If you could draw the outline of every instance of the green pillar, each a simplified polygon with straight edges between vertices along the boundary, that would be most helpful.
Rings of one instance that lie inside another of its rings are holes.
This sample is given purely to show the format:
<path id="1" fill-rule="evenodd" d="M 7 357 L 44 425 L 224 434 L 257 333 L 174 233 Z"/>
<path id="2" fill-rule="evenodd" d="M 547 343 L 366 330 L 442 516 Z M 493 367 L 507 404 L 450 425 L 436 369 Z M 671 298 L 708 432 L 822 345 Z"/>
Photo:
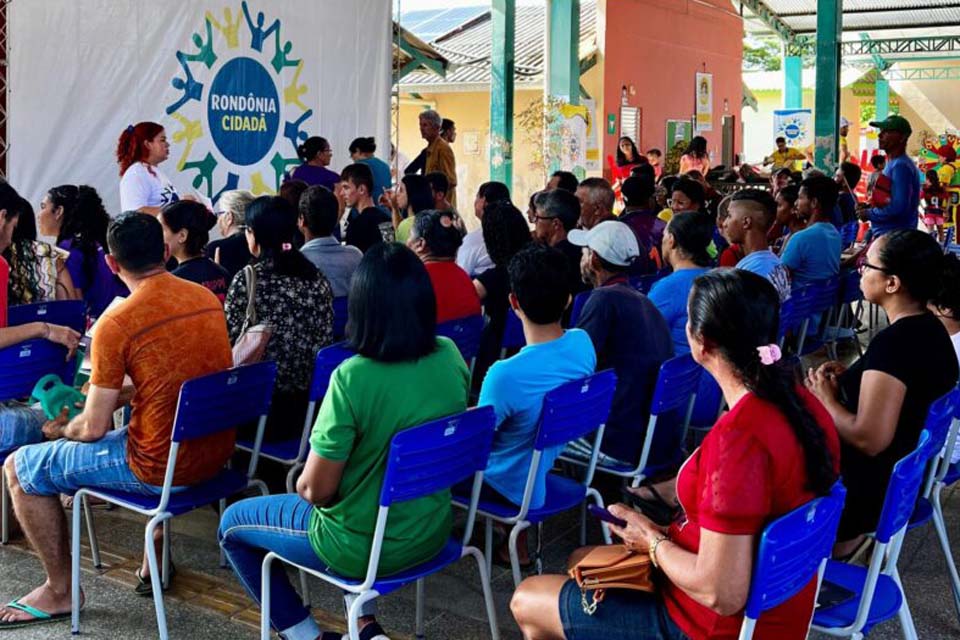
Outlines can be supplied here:
<path id="1" fill-rule="evenodd" d="M 889 114 L 889 105 L 890 101 L 889 96 L 889 81 L 881 76 L 879 70 L 877 70 L 878 76 L 875 85 L 875 100 L 876 112 L 875 116 L 877 120 L 884 120 Z"/>
<path id="2" fill-rule="evenodd" d="M 815 166 L 831 175 L 838 164 L 838 130 L 840 101 L 840 69 L 841 61 L 840 48 L 842 25 L 842 0 L 819 0 L 817 7 L 816 63 L 815 126 Z"/>
<path id="3" fill-rule="evenodd" d="M 784 90 L 784 108 L 789 109 L 802 109 L 802 58 L 798 56 L 789 55 L 784 58 L 785 83 Z"/>
<path id="4" fill-rule="evenodd" d="M 491 0 L 492 33 L 491 68 L 491 119 L 490 174 L 491 180 L 502 182 L 512 189 L 512 158 L 514 105 L 515 30 L 516 0 Z"/>
<path id="5" fill-rule="evenodd" d="M 547 57 L 546 91 L 548 95 L 559 97 L 571 104 L 579 104 L 580 84 L 579 46 L 580 28 L 580 0 L 547 0 L 547 36 L 548 40 Z"/>

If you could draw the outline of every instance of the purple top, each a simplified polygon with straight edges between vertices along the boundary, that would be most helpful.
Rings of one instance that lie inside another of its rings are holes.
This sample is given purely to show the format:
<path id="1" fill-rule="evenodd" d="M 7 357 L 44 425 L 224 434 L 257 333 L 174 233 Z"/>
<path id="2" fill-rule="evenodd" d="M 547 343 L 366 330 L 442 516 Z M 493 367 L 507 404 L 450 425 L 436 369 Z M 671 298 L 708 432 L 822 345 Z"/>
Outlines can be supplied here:
<path id="1" fill-rule="evenodd" d="M 87 272 L 84 266 L 84 256 L 82 250 L 73 247 L 74 240 L 67 239 L 57 245 L 70 253 L 66 261 L 66 267 L 70 274 L 74 287 L 82 291 L 88 314 L 91 318 L 97 318 L 112 301 L 117 296 L 125 297 L 129 295 L 127 288 L 110 270 L 106 263 L 103 249 L 98 244 L 97 251 L 97 257 L 92 279 L 87 277 Z"/>
<path id="2" fill-rule="evenodd" d="M 289 179 L 294 179 L 301 180 L 311 186 L 318 185 L 324 186 L 332 191 L 336 183 L 340 181 L 340 176 L 335 172 L 323 167 L 306 164 L 301 164 L 289 175 Z"/>

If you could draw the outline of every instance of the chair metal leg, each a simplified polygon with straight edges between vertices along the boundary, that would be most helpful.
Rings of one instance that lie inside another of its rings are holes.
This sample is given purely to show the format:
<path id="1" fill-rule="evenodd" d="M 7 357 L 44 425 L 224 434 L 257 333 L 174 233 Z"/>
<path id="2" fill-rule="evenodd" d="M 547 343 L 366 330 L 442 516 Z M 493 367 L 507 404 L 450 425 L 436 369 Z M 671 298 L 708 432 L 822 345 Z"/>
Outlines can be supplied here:
<path id="1" fill-rule="evenodd" d="M 169 588 L 170 578 L 170 574 L 171 556 L 170 552 L 171 536 L 171 519 L 163 520 L 162 531 L 163 538 L 162 543 L 162 551 L 161 578 L 164 590 Z"/>
<path id="2" fill-rule="evenodd" d="M 287 493 L 295 493 L 295 480 L 298 473 L 304 468 L 304 463 L 295 463 L 290 469 L 286 477 L 286 489 Z"/>
<path id="3" fill-rule="evenodd" d="M 262 561 L 261 576 L 261 598 L 260 607 L 261 623 L 260 627 L 261 633 L 261 640 L 271 640 L 271 625 L 270 620 L 271 604 L 270 578 L 272 561 L 278 556 L 272 552 L 268 552 Z"/>
<path id="4" fill-rule="evenodd" d="M 298 570 L 301 592 L 301 601 L 304 607 L 309 608 L 310 604 L 309 589 L 306 571 Z"/>
<path id="5" fill-rule="evenodd" d="M 530 526 L 530 522 L 517 522 L 511 529 L 508 540 L 508 545 L 511 564 L 511 568 L 515 587 L 519 587 L 522 577 L 520 569 L 518 552 L 517 547 L 517 538 L 521 532 Z"/>
<path id="6" fill-rule="evenodd" d="M 894 569 L 892 576 L 903 596 L 902 603 L 898 613 L 898 617 L 904 638 L 904 640 L 918 640 L 917 634 L 908 603 L 899 574 L 898 570 Z"/>
<path id="7" fill-rule="evenodd" d="M 492 574 L 492 558 L 493 550 L 492 546 L 493 542 L 493 520 L 489 517 L 485 519 L 485 547 L 484 551 L 486 563 L 486 569 L 488 574 Z"/>
<path id="8" fill-rule="evenodd" d="M 542 551 L 543 547 L 543 523 L 542 521 L 537 524 L 537 540 L 535 554 L 535 567 L 538 575 L 542 575 L 543 571 Z"/>
<path id="9" fill-rule="evenodd" d="M 598 507 L 603 508 L 605 507 L 602 497 L 596 489 L 590 488 L 587 492 L 587 498 L 592 498 L 594 502 Z M 600 524 L 602 536 L 605 544 L 611 544 L 612 542 L 608 524 L 605 522 L 601 521 Z"/>
<path id="10" fill-rule="evenodd" d="M 350 640 L 360 640 L 359 629 L 359 613 L 362 606 L 367 602 L 375 598 L 379 595 L 376 591 L 367 591 L 360 594 L 354 599 L 349 608 L 347 613 L 348 631 Z"/>
<path id="11" fill-rule="evenodd" d="M 8 495 L 6 485 L 5 474 L 0 467 L 0 544 L 6 544 L 9 540 L 9 512 Z"/>
<path id="12" fill-rule="evenodd" d="M 227 567 L 227 561 L 225 552 L 221 545 L 219 552 L 219 565 L 222 569 Z M 222 519 L 223 515 L 226 508 L 226 499 L 220 499 L 218 505 L 219 516 L 218 519 L 218 524 Z"/>
<path id="13" fill-rule="evenodd" d="M 933 519 L 938 539 L 946 561 L 956 612 L 960 620 L 960 576 L 953 558 L 952 551 L 945 524 L 942 508 L 940 495 L 943 485 L 936 482 L 931 497 L 931 501 L 933 508 Z"/>
<path id="14" fill-rule="evenodd" d="M 415 635 L 418 640 L 424 640 L 424 579 L 421 578 L 416 581 L 416 622 Z"/>
<path id="15" fill-rule="evenodd" d="M 79 624 L 80 604 L 80 542 L 81 514 L 80 509 L 74 508 L 71 515 L 72 519 L 71 540 L 71 628 L 73 634 L 79 634 L 80 630 Z M 75 497 L 75 501 L 83 496 L 82 492 Z"/>
<path id="16" fill-rule="evenodd" d="M 160 576 L 160 568 L 155 547 L 153 543 L 156 527 L 162 523 L 167 516 L 161 514 L 150 519 L 146 527 L 144 542 L 147 553 L 148 564 L 158 627 L 159 640 L 169 640 L 165 616 L 165 610 L 163 600 L 163 594 Z"/>
<path id="17" fill-rule="evenodd" d="M 468 546 L 463 548 L 463 552 L 473 556 L 477 562 L 484 598 L 492 640 L 499 640 L 499 631 L 496 619 L 496 614 L 490 581 L 490 574 L 487 568 L 487 564 L 486 560 L 479 550 L 474 547 Z"/>
<path id="18" fill-rule="evenodd" d="M 86 494 L 83 494 L 79 500 L 86 520 L 88 539 L 90 546 L 93 565 L 99 570 L 101 567 L 101 559 L 98 540 L 96 533 L 94 520 L 92 511 L 89 506 L 89 502 Z M 77 510 L 77 502 L 78 498 L 74 496 L 74 510 Z"/>

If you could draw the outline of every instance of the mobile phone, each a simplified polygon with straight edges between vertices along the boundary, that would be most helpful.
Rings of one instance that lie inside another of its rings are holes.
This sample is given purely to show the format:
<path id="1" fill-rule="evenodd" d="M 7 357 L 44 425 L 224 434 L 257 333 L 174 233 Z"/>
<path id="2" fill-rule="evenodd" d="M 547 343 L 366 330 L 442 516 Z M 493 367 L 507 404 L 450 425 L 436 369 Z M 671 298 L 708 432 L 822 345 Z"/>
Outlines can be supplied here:
<path id="1" fill-rule="evenodd" d="M 591 515 L 604 521 L 615 525 L 619 527 L 626 527 L 627 523 L 626 521 L 613 515 L 606 509 L 593 504 L 589 504 L 587 508 Z"/>

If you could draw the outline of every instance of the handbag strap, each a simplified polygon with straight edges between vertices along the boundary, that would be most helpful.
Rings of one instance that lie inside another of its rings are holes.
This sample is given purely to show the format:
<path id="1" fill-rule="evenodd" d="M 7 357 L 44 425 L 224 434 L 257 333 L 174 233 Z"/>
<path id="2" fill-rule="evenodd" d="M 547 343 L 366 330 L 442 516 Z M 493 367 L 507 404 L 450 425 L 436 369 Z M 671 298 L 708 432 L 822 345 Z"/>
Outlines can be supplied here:
<path id="1" fill-rule="evenodd" d="M 246 312 L 242 334 L 251 327 L 256 325 L 257 320 L 255 306 L 255 298 L 257 282 L 256 272 L 253 266 L 248 265 L 243 269 L 246 284 L 248 291 L 248 296 Z"/>

